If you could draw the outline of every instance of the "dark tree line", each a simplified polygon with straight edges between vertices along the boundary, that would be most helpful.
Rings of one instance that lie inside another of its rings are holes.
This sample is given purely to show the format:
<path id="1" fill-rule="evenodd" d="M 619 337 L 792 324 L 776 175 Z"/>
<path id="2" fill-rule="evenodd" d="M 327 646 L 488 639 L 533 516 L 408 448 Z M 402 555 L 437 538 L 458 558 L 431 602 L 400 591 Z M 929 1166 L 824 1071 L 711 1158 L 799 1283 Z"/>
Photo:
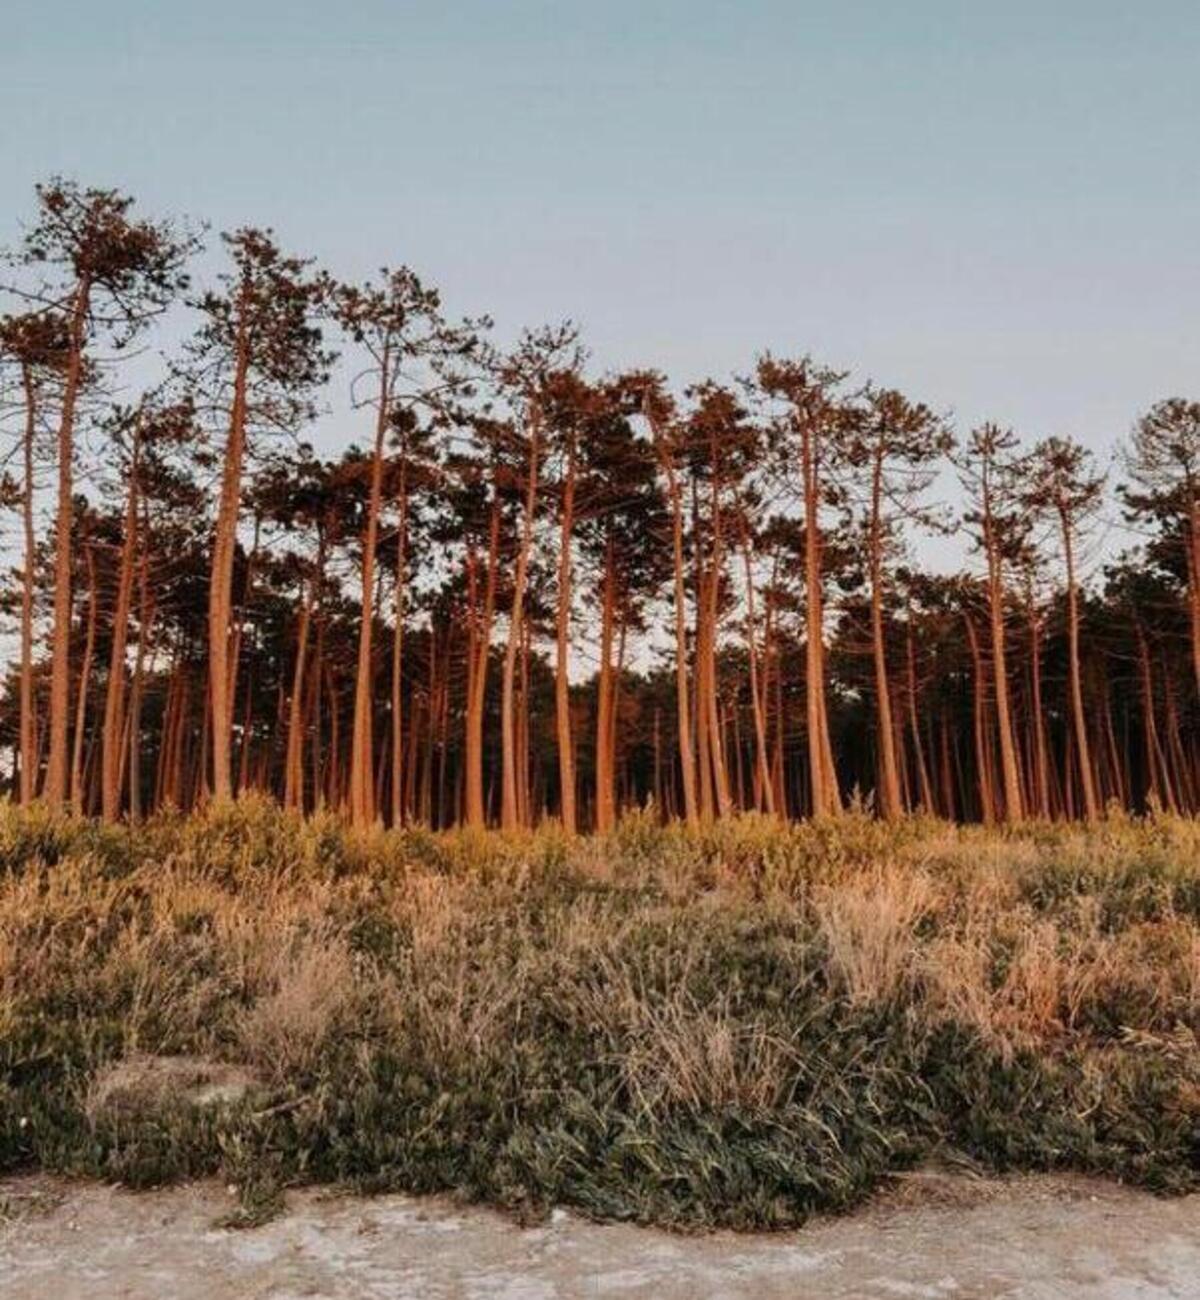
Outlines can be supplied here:
<path id="1" fill-rule="evenodd" d="M 339 808 L 355 822 L 524 826 L 555 815 L 571 830 L 611 828 L 623 808 L 645 804 L 692 823 L 751 808 L 786 817 L 836 814 L 857 794 L 890 819 L 918 809 L 953 819 L 1096 818 L 1108 804 L 1196 812 L 1200 789 L 1200 404 L 1172 397 L 1137 418 L 1114 485 L 1082 445 L 1054 436 L 1031 445 L 993 424 L 958 434 L 926 404 L 803 358 L 762 355 L 744 376 L 678 391 L 653 369 L 597 376 L 571 324 L 527 331 L 510 350 L 495 345 L 488 319 L 448 320 L 437 293 L 403 266 L 353 286 L 280 249 L 271 231 L 245 228 L 221 237 L 224 271 L 198 292 L 188 276 L 200 240 L 182 224 L 144 219 L 127 196 L 55 179 L 38 188 L 32 219 L 8 259 L 7 314 L 0 318 L 0 413 L 10 446 L 3 484 L 14 562 L 2 593 L 17 647 L 0 708 L 14 797 L 118 819 L 260 789 L 298 810 Z M 130 398 L 127 378 L 166 311 L 191 318 L 191 337 L 147 391 Z M 978 560 L 962 573 L 925 572 L 914 563 L 914 537 L 948 530 L 969 534 Z M 318 457 L 304 434 L 341 377 L 348 449 Z M 1120 512 L 1139 543 L 1099 569 L 1094 561 L 1103 515 Z M 957 510 L 932 495 L 947 465 L 962 485 Z"/>

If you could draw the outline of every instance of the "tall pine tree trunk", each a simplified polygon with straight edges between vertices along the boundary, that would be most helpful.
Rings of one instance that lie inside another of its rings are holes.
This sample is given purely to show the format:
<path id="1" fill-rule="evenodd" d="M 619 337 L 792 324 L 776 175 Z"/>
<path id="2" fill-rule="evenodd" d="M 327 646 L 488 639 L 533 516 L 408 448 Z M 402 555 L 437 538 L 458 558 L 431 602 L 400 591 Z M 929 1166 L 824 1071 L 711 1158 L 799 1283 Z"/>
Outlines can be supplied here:
<path id="1" fill-rule="evenodd" d="M 869 552 L 872 643 L 877 709 L 877 739 L 879 750 L 879 811 L 885 819 L 891 820 L 900 816 L 903 811 L 884 637 L 883 596 L 882 474 L 883 468 L 882 449 L 876 449 L 872 471 Z"/>
<path id="2" fill-rule="evenodd" d="M 693 745 L 688 672 L 683 503 L 673 452 L 666 444 L 664 432 L 652 421 L 651 426 L 660 462 L 666 478 L 672 525 L 673 593 L 674 610 L 676 699 L 679 759 L 685 818 L 694 829 L 700 821 L 696 785 L 695 756 Z"/>
<path id="3" fill-rule="evenodd" d="M 70 720 L 70 646 L 72 617 L 73 477 L 73 458 L 75 413 L 84 369 L 83 351 L 90 300 L 90 282 L 84 277 L 76 286 L 71 312 L 69 353 L 57 439 L 58 473 L 51 677 L 49 711 L 49 745 L 44 796 L 51 809 L 61 809 L 68 796 L 68 755 Z"/>
<path id="4" fill-rule="evenodd" d="M 127 636 L 132 601 L 138 526 L 138 482 L 140 471 L 140 418 L 134 429 L 126 512 L 112 629 L 112 639 L 102 738 L 102 782 L 101 803 L 103 820 L 113 822 L 120 817 L 122 794 L 122 755 L 127 733 L 125 711 Z"/>
<path id="5" fill-rule="evenodd" d="M 396 552 L 394 616 L 395 621 L 392 649 L 392 729 L 391 814 L 393 826 L 398 827 L 405 821 L 403 703 L 402 696 L 403 674 L 403 652 L 407 558 L 406 556 L 408 519 L 407 464 L 402 460 L 400 471 L 399 509 Z"/>
<path id="6" fill-rule="evenodd" d="M 235 351 L 234 386 L 215 532 L 208 615 L 209 651 L 209 707 L 213 797 L 218 801 L 229 801 L 233 795 L 231 763 L 233 707 L 237 680 L 231 658 L 232 586 L 246 434 L 249 349 L 244 320 L 240 316 Z"/>
<path id="7" fill-rule="evenodd" d="M 83 787 L 85 734 L 98 615 L 98 600 L 94 553 L 91 543 L 85 545 L 85 560 L 88 577 L 89 594 L 84 653 L 80 669 L 76 707 L 70 786 L 70 800 L 75 812 L 86 812 Z"/>
<path id="8" fill-rule="evenodd" d="M 504 829 L 514 829 L 521 824 L 517 771 L 518 749 L 515 691 L 517 659 L 522 637 L 526 584 L 533 537 L 534 518 L 537 500 L 539 459 L 540 415 L 535 412 L 529 423 L 529 444 L 525 507 L 515 571 L 513 597 L 503 669 L 501 703 L 501 754 L 502 774 L 501 823 Z"/>
<path id="9" fill-rule="evenodd" d="M 576 481 L 576 447 L 573 439 L 568 449 L 563 494 L 558 575 L 556 631 L 555 697 L 560 797 L 560 814 L 564 830 L 569 835 L 574 835 L 577 830 L 574 748 L 570 711 L 569 652 L 572 570 L 571 553 Z"/>
<path id="10" fill-rule="evenodd" d="M 20 709 L 20 803 L 27 807 L 36 796 L 38 762 L 37 749 L 37 723 L 33 665 L 33 612 L 36 552 L 34 521 L 34 443 L 37 416 L 36 391 L 30 366 L 26 363 L 21 369 L 25 402 L 25 424 L 22 448 L 23 456 L 22 523 L 24 539 L 24 557 L 22 579 Z"/>
<path id="11" fill-rule="evenodd" d="M 801 429 L 802 476 L 804 488 L 805 583 L 807 622 L 806 651 L 806 718 L 812 806 L 813 816 L 837 815 L 843 809 L 829 735 L 825 694 L 822 563 L 820 529 L 820 492 L 819 469 L 811 430 L 805 421 Z"/>
<path id="12" fill-rule="evenodd" d="M 381 378 L 371 469 L 368 509 L 362 542 L 361 605 L 350 762 L 349 797 L 351 821 L 356 827 L 365 828 L 375 821 L 374 778 L 374 755 L 372 736 L 372 702 L 373 667 L 372 644 L 374 606 L 375 560 L 382 496 L 384 445 L 390 410 L 389 377 L 389 355 L 385 346 L 381 366 Z"/>
<path id="13" fill-rule="evenodd" d="M 1076 758 L 1078 763 L 1084 816 L 1088 821 L 1095 820 L 1099 812 L 1083 699 L 1080 662 L 1078 592 L 1075 572 L 1072 527 L 1069 515 L 1065 509 L 1060 509 L 1060 519 L 1062 527 L 1067 581 L 1069 680 Z"/>

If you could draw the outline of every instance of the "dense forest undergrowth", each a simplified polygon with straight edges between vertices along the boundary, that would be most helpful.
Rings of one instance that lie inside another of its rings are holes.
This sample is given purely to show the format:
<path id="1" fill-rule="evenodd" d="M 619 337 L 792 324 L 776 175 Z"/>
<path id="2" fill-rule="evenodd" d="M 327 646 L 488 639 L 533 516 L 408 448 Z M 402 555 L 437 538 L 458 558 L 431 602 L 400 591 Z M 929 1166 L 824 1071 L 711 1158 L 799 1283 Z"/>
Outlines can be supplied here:
<path id="1" fill-rule="evenodd" d="M 1168 814 L 984 829 L 913 817 L 888 824 L 858 812 L 791 825 L 753 814 L 695 830 L 642 813 L 622 817 L 610 834 L 571 838 L 552 822 L 535 831 L 356 831 L 330 813 L 305 819 L 254 796 L 189 816 L 162 812 L 135 829 L 0 804 L 0 1169 L 42 1168 L 147 1184 L 217 1173 L 240 1193 L 233 1221 L 257 1222 L 295 1182 L 338 1182 L 370 1190 L 449 1191 L 531 1216 L 562 1203 L 594 1216 L 689 1226 L 777 1227 L 857 1202 L 890 1173 L 934 1157 L 990 1168 L 1101 1171 L 1163 1192 L 1196 1189 L 1200 1172 L 1200 823 Z M 120 1069 L 168 1058 L 220 1064 L 251 1081 L 246 1089 L 201 1106 L 179 1091 L 119 1087 Z"/>

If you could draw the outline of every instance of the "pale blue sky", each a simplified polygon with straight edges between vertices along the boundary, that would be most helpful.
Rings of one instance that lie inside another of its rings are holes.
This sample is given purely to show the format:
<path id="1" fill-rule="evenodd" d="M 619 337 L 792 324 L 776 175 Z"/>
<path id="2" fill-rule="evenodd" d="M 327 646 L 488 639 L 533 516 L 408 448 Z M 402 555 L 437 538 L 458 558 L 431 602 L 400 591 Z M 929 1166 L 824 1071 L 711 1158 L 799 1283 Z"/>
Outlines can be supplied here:
<path id="1" fill-rule="evenodd" d="M 1200 312 L 1200 5 L 1179 0 L 835 3 L 693 0 L 594 3 L 461 0 L 440 3 L 123 0 L 6 0 L 0 39 L 0 243 L 14 239 L 34 181 L 53 171 L 132 190 L 150 211 L 275 226 L 287 244 L 347 276 L 406 261 L 442 288 L 453 311 L 493 313 L 504 330 L 570 315 L 582 323 L 599 367 L 656 363 L 678 382 L 745 369 L 757 350 L 808 351 L 954 411 L 961 425 L 992 417 L 1034 436 L 1057 430 L 1107 450 L 1148 402 L 1174 391 L 1198 392 Z"/>

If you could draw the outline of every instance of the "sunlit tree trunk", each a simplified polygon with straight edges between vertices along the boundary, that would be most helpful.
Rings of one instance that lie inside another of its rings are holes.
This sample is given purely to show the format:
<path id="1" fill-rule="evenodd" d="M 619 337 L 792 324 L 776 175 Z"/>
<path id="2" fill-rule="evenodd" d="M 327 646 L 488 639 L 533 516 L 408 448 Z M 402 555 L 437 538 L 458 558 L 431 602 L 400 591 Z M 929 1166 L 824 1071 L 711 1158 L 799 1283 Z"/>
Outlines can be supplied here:
<path id="1" fill-rule="evenodd" d="M 1188 592 L 1193 670 L 1197 691 L 1200 692 L 1200 495 L 1193 489 L 1188 500 L 1186 549 L 1187 555 Z"/>
<path id="2" fill-rule="evenodd" d="M 489 530 L 489 545 L 482 620 L 477 617 L 475 592 L 474 557 L 469 557 L 471 595 L 469 601 L 472 623 L 472 639 L 468 649 L 469 666 L 464 748 L 466 821 L 470 827 L 484 828 L 487 819 L 483 773 L 483 728 L 487 673 L 496 595 L 499 544 L 500 512 L 499 500 L 493 497 Z"/>
<path id="3" fill-rule="evenodd" d="M 717 815 L 723 818 L 731 814 L 733 807 L 725 756 L 726 746 L 721 720 L 717 666 L 717 650 L 719 597 L 724 566 L 723 517 L 720 501 L 720 455 L 715 433 L 711 437 L 709 453 L 711 470 L 710 503 L 712 537 L 710 558 L 705 581 L 702 586 L 705 633 L 699 642 L 704 649 L 703 662 L 704 705 L 699 725 L 707 726 L 709 755 L 712 768 L 712 785 Z"/>
<path id="4" fill-rule="evenodd" d="M 1139 677 L 1143 723 L 1148 796 L 1157 802 L 1168 811 L 1175 812 L 1177 807 L 1157 728 L 1150 653 L 1146 638 L 1139 625 L 1135 630 L 1138 652 Z"/>
<path id="5" fill-rule="evenodd" d="M 877 709 L 877 738 L 879 749 L 879 811 L 885 819 L 892 820 L 902 815 L 903 807 L 897 759 L 884 634 L 883 603 L 883 572 L 882 491 L 883 457 L 882 448 L 876 448 L 872 465 L 869 534 L 869 554 L 872 643 Z"/>
<path id="6" fill-rule="evenodd" d="M 818 459 L 812 432 L 806 419 L 801 424 L 801 447 L 805 521 L 805 584 L 807 619 L 805 688 L 812 809 L 815 817 L 841 813 L 842 803 L 829 735 L 825 695 L 822 562 L 820 531 L 820 487 Z"/>
<path id="7" fill-rule="evenodd" d="M 374 758 L 372 736 L 372 642 L 374 607 L 375 560 L 382 495 L 384 444 L 390 413 L 390 363 L 388 350 L 385 345 L 381 365 L 381 376 L 371 470 L 368 510 L 362 542 L 361 605 L 351 749 L 349 795 L 351 822 L 362 829 L 375 821 L 375 805 L 373 784 Z"/>
<path id="8" fill-rule="evenodd" d="M 25 422 L 22 450 L 23 457 L 22 522 L 24 541 L 24 558 L 22 578 L 21 621 L 20 730 L 20 799 L 22 806 L 28 806 L 36 796 L 38 761 L 36 700 L 34 690 L 33 647 L 33 613 L 36 552 L 34 521 L 34 444 L 37 416 L 36 390 L 30 366 L 26 364 L 21 368 L 25 405 Z"/>
<path id="9" fill-rule="evenodd" d="M 127 739 L 128 755 L 129 815 L 130 821 L 136 823 L 142 816 L 141 722 L 146 664 L 150 651 L 155 610 L 148 579 L 149 557 L 149 516 L 145 511 L 138 579 L 139 589 L 139 618 L 138 641 L 128 711 Z"/>
<path id="10" fill-rule="evenodd" d="M 392 738 L 391 813 L 393 826 L 401 826 L 405 820 L 403 702 L 402 698 L 403 650 L 407 564 L 408 501 L 407 480 L 407 464 L 402 462 L 400 471 L 399 511 L 396 548 L 394 619 L 392 654 Z"/>
<path id="11" fill-rule="evenodd" d="M 1028 614 L 1030 653 L 1030 674 L 1032 709 L 1032 761 L 1037 814 L 1044 817 L 1051 814 L 1048 759 L 1042 689 L 1041 628 L 1037 613 L 1030 598 Z"/>
<path id="12" fill-rule="evenodd" d="M 615 806 L 613 748 L 613 683 L 612 660 L 615 618 L 615 578 L 612 540 L 610 536 L 606 549 L 601 616 L 600 660 L 597 681 L 597 713 L 595 747 L 595 814 L 596 830 L 601 833 L 609 832 L 615 824 Z"/>
<path id="13" fill-rule="evenodd" d="M 699 823 L 699 810 L 697 798 L 688 673 L 683 503 L 673 451 L 667 446 L 663 431 L 651 423 L 660 464 L 666 477 L 672 525 L 673 589 L 675 641 L 675 668 L 679 758 L 685 818 L 694 829 Z"/>
<path id="14" fill-rule="evenodd" d="M 573 530 L 576 480 L 576 448 L 573 437 L 568 450 L 563 489 L 562 513 L 560 531 L 556 628 L 555 697 L 560 793 L 560 814 L 565 833 L 575 835 L 577 827 L 574 751 L 570 707 L 569 666 L 569 649 L 572 572 L 572 534 Z"/>
<path id="15" fill-rule="evenodd" d="M 985 679 L 979 641 L 973 621 L 968 614 L 964 619 L 973 666 L 973 730 L 981 819 L 986 825 L 995 821 L 995 802 L 986 721 Z"/>
<path id="16" fill-rule="evenodd" d="M 246 333 L 243 302 L 240 306 L 235 349 L 234 384 L 214 541 L 208 619 L 209 645 L 209 706 L 213 798 L 218 801 L 228 801 L 233 796 L 231 763 L 233 704 L 236 682 L 231 657 L 232 585 L 246 433 L 249 348 Z"/>
<path id="17" fill-rule="evenodd" d="M 284 807 L 296 811 L 304 811 L 304 706 L 306 662 L 315 578 L 310 576 L 302 601 L 298 624 L 296 650 L 288 712 L 285 769 Z"/>
<path id="18" fill-rule="evenodd" d="M 71 769 L 70 800 L 75 811 L 84 813 L 83 770 L 85 734 L 98 614 L 98 598 L 93 547 L 88 542 L 85 546 L 85 560 L 88 577 L 89 594 L 84 651 L 79 677 Z"/>
<path id="19" fill-rule="evenodd" d="M 1013 727 L 1006 654 L 1002 565 L 992 517 L 985 468 L 984 507 L 984 532 L 988 574 L 989 611 L 996 713 L 1004 797 L 1003 817 L 1010 822 L 1021 821 L 1023 814 L 1021 778 Z"/>
<path id="20" fill-rule="evenodd" d="M 138 483 L 140 471 L 140 421 L 134 424 L 126 513 L 112 628 L 112 638 L 102 740 L 102 783 L 101 806 L 103 819 L 112 823 L 120 817 L 122 794 L 122 753 L 127 734 L 125 710 L 127 634 L 132 603 L 138 535 Z"/>
<path id="21" fill-rule="evenodd" d="M 743 523 L 742 543 L 747 597 L 747 638 L 752 709 L 755 732 L 755 779 L 756 805 L 764 808 L 772 816 L 776 811 L 773 785 L 769 767 L 764 698 L 760 681 L 755 604 L 755 588 L 748 531 Z"/>
<path id="22" fill-rule="evenodd" d="M 1059 515 L 1062 529 L 1067 582 L 1069 682 L 1076 757 L 1078 764 L 1084 816 L 1089 821 L 1095 820 L 1099 813 L 1083 699 L 1080 664 L 1078 593 L 1075 570 L 1073 527 L 1068 511 L 1060 506 Z"/>
<path id="23" fill-rule="evenodd" d="M 75 287 L 69 331 L 69 351 L 57 439 L 58 475 L 51 677 L 49 711 L 49 745 L 44 790 L 45 800 L 52 809 L 61 809 L 67 797 L 70 714 L 70 645 L 72 614 L 73 471 L 75 415 L 84 367 L 83 349 L 90 303 L 91 282 L 83 276 Z"/>
<path id="24" fill-rule="evenodd" d="M 540 414 L 535 412 L 529 423 L 529 444 L 525 506 L 515 572 L 513 598 L 503 670 L 501 702 L 501 762 L 502 766 L 501 821 L 503 829 L 515 829 L 521 822 L 516 764 L 518 760 L 515 703 L 515 683 L 517 660 L 522 635 L 526 584 L 533 537 L 534 519 L 537 501 L 539 460 Z"/>
<path id="25" fill-rule="evenodd" d="M 929 814 L 936 812 L 931 781 L 922 740 L 918 709 L 918 690 L 915 648 L 911 607 L 906 612 L 906 662 L 908 717 L 910 734 L 917 770 L 921 808 Z"/>

